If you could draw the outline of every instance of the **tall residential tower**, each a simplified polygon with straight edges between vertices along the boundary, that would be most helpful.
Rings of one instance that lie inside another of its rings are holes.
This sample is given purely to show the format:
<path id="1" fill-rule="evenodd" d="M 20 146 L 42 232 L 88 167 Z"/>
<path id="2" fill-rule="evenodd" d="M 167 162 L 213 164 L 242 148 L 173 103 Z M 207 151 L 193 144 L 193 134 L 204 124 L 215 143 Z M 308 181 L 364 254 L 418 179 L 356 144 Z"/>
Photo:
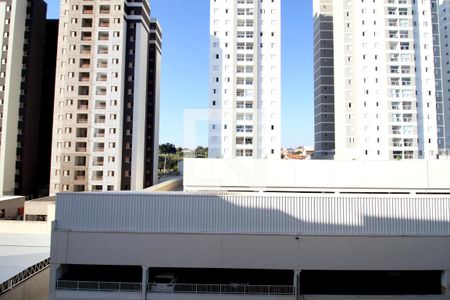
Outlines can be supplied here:
<path id="1" fill-rule="evenodd" d="M 67 0 L 61 2 L 60 32 L 59 36 L 54 114 L 50 194 L 62 191 L 97 191 L 138 190 L 154 184 L 157 177 L 157 169 L 159 105 L 159 71 L 161 44 L 161 31 L 157 22 L 150 19 L 150 7 L 147 0 L 126 1 L 122 0 L 100 1 Z"/>
<path id="2" fill-rule="evenodd" d="M 439 150 L 445 147 L 440 54 L 437 0 L 412 1 L 407 0 L 371 1 L 347 0 L 314 0 L 315 24 L 315 141 L 317 150 L 316 158 L 331 158 L 351 160 L 432 159 L 438 157 Z"/>
<path id="3" fill-rule="evenodd" d="M 447 156 L 450 156 L 450 0 L 440 0 L 440 5 L 439 22 L 441 42 L 442 71 L 443 94 L 443 98 L 445 133 L 445 139 L 446 143 L 445 148 Z"/>
<path id="4" fill-rule="evenodd" d="M 42 122 L 41 111 L 49 99 L 42 92 L 42 78 L 52 73 L 51 64 L 44 67 L 44 53 L 51 50 L 51 45 L 46 45 L 46 3 L 42 0 L 0 0 L 0 32 L 2 36 L 0 40 L 1 55 L 0 74 L 0 194 L 17 194 L 31 197 L 39 195 L 40 183 L 36 178 L 46 177 L 48 182 L 48 172 L 44 175 L 39 167 L 39 161 L 49 163 L 49 157 L 41 157 L 37 150 L 42 146 L 40 134 L 43 140 L 48 139 L 52 133 L 41 126 Z M 48 32 L 47 36 L 51 41 L 53 32 Z"/>
<path id="5" fill-rule="evenodd" d="M 280 159 L 280 138 L 281 90 L 280 76 L 281 60 L 280 56 L 281 42 L 281 0 L 237 0 L 223 1 L 211 0 L 210 10 L 210 88 L 209 97 L 210 101 L 209 142 L 209 158 L 234 158 L 238 157 Z"/>

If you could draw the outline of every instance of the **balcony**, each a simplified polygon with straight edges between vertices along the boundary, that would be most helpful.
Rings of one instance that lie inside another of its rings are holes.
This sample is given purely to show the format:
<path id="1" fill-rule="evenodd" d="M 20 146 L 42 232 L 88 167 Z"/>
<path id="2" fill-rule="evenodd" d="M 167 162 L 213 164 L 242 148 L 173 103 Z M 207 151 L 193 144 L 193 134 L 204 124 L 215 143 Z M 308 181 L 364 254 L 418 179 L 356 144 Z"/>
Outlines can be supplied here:
<path id="1" fill-rule="evenodd" d="M 97 53 L 100 54 L 108 54 L 109 50 L 108 52 L 108 47 L 106 46 L 99 46 Z"/>
<path id="2" fill-rule="evenodd" d="M 79 81 L 82 82 L 86 82 L 90 80 L 90 73 L 86 72 L 83 72 L 79 73 Z"/>
<path id="3" fill-rule="evenodd" d="M 83 124 L 88 123 L 88 115 L 86 114 L 80 114 L 78 115 L 77 116 L 77 124 Z"/>
<path id="4" fill-rule="evenodd" d="M 93 14 L 93 6 L 91 5 L 87 5 L 83 6 L 83 14 Z"/>
<path id="5" fill-rule="evenodd" d="M 86 157 L 82 156 L 76 156 L 75 159 L 75 166 L 86 166 Z"/>
<path id="6" fill-rule="evenodd" d="M 96 95 L 99 96 L 105 96 L 107 93 L 107 89 L 104 87 L 97 87 L 96 91 Z"/>
<path id="7" fill-rule="evenodd" d="M 100 32 L 98 36 L 98 40 L 103 41 L 108 41 L 109 39 L 109 33 L 107 32 Z"/>
<path id="8" fill-rule="evenodd" d="M 92 19 L 82 19 L 82 27 L 85 28 L 92 28 L 93 23 Z"/>
<path id="9" fill-rule="evenodd" d="M 80 59 L 80 68 L 90 68 L 90 59 Z"/>
<path id="10" fill-rule="evenodd" d="M 76 143 L 75 151 L 78 152 L 86 152 L 86 143 Z"/>
<path id="11" fill-rule="evenodd" d="M 94 137 L 105 137 L 105 129 L 96 128 L 94 131 Z"/>
<path id="12" fill-rule="evenodd" d="M 102 101 L 97 101 L 95 104 L 95 109 L 106 109 L 106 102 Z"/>
<path id="13" fill-rule="evenodd" d="M 92 39 L 92 33 L 90 32 L 82 32 L 81 35 L 81 40 L 84 41 L 91 41 Z"/>
<path id="14" fill-rule="evenodd" d="M 99 27 L 108 27 L 110 26 L 110 22 L 109 19 L 100 19 L 99 22 Z"/>
<path id="15" fill-rule="evenodd" d="M 91 46 L 87 45 L 82 45 L 80 49 L 80 54 L 91 54 Z"/>
<path id="16" fill-rule="evenodd" d="M 402 134 L 402 130 L 400 126 L 393 126 L 392 129 L 392 134 L 396 135 L 400 135 Z"/>
<path id="17" fill-rule="evenodd" d="M 101 5 L 99 11 L 100 14 L 110 14 L 110 6 L 108 5 Z"/>
<path id="18" fill-rule="evenodd" d="M 89 104 L 88 100 L 79 100 L 77 105 L 77 109 L 80 110 L 88 110 L 88 102 Z"/>
<path id="19" fill-rule="evenodd" d="M 104 82 L 107 81 L 107 75 L 105 74 L 98 74 L 96 80 L 100 82 Z"/>
<path id="20" fill-rule="evenodd" d="M 100 68 L 106 68 L 108 67 L 108 63 L 107 60 L 102 60 L 104 59 L 100 60 L 100 58 L 97 63 L 97 67 Z"/>
<path id="21" fill-rule="evenodd" d="M 106 117 L 103 115 L 98 115 L 96 116 L 95 117 L 95 121 L 93 121 L 97 124 L 104 124 L 106 121 Z"/>
<path id="22" fill-rule="evenodd" d="M 104 161 L 103 157 L 98 157 L 94 158 L 93 162 L 93 166 L 102 166 L 104 165 Z"/>
<path id="23" fill-rule="evenodd" d="M 86 128 L 77 128 L 76 131 L 76 137 L 79 138 L 87 138 L 88 133 L 88 129 Z"/>
<path id="24" fill-rule="evenodd" d="M 403 117 L 403 122 L 408 123 L 409 123 L 413 122 L 413 118 L 411 117 Z"/>

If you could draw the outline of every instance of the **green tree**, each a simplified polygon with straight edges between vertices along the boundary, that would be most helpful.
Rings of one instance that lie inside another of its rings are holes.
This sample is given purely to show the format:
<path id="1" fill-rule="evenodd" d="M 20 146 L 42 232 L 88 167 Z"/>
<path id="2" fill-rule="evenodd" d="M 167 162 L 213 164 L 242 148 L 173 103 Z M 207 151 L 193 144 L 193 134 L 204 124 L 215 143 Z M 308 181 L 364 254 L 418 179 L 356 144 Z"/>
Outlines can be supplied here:
<path id="1" fill-rule="evenodd" d="M 195 157 L 198 158 L 207 158 L 208 156 L 208 149 L 207 147 L 205 148 L 201 146 L 198 146 L 195 150 Z"/>
<path id="2" fill-rule="evenodd" d="M 177 151 L 175 145 L 174 145 L 170 143 L 166 143 L 159 146 L 159 150 L 161 154 L 175 154 Z"/>

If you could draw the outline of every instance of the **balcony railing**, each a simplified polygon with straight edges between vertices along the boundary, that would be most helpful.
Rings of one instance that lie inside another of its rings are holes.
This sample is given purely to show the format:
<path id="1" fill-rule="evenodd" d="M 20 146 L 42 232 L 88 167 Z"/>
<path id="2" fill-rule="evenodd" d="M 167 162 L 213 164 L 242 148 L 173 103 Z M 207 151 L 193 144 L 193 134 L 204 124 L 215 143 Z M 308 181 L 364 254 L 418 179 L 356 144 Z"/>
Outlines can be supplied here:
<path id="1" fill-rule="evenodd" d="M 162 286 L 149 283 L 147 286 L 147 292 L 152 293 L 176 293 L 199 294 L 236 294 L 259 295 L 295 295 L 295 290 L 293 285 L 253 285 L 231 284 L 175 284 Z M 83 281 L 57 280 L 55 289 L 63 291 L 76 291 L 99 292 L 139 293 L 142 291 L 142 283 L 106 282 Z"/>
<path id="2" fill-rule="evenodd" d="M 56 290 L 75 291 L 80 291 L 103 292 L 116 292 L 131 293 L 129 292 L 137 293 L 141 292 L 142 288 L 142 283 L 134 283 L 112 282 L 102 282 L 80 281 L 76 281 L 58 280 L 56 286 Z"/>
<path id="3" fill-rule="evenodd" d="M 147 287 L 147 292 L 152 293 L 177 293 L 200 294 L 237 294 L 260 295 L 294 295 L 294 286 L 290 285 L 253 285 L 231 284 L 174 284 L 162 287 L 160 285 L 149 283 Z"/>

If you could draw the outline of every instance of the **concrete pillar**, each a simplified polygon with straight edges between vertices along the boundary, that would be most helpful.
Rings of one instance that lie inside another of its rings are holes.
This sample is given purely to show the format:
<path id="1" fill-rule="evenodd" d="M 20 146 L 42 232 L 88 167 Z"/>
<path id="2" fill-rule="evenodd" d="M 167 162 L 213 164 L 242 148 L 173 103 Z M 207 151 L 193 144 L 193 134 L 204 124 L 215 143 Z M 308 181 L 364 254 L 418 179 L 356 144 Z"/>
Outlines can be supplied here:
<path id="1" fill-rule="evenodd" d="M 299 270 L 294 270 L 294 289 L 296 297 L 297 300 L 300 299 L 300 275 L 301 271 Z"/>
<path id="2" fill-rule="evenodd" d="M 141 283 L 142 285 L 141 300 L 146 300 L 147 298 L 147 289 L 149 278 L 149 267 L 147 266 L 142 266 L 142 281 Z"/>
<path id="3" fill-rule="evenodd" d="M 49 284 L 49 298 L 50 300 L 55 299 L 56 295 L 56 282 L 61 276 L 61 265 L 52 263 L 50 267 Z"/>
<path id="4" fill-rule="evenodd" d="M 446 296 L 447 297 L 445 298 L 450 300 L 450 270 L 448 270 L 442 272 L 441 278 L 442 294 Z"/>

